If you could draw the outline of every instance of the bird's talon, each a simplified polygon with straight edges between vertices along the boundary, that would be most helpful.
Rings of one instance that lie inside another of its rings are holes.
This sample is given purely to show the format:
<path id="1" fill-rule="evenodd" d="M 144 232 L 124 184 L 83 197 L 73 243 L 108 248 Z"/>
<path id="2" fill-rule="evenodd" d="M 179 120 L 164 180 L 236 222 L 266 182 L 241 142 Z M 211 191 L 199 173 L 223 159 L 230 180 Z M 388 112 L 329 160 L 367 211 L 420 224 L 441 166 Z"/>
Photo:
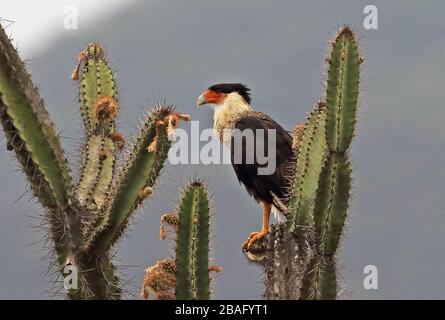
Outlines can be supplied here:
<path id="1" fill-rule="evenodd" d="M 241 246 L 243 248 L 241 249 L 246 249 L 249 243 L 250 239 L 249 237 L 249 239 L 243 242 Z"/>
<path id="2" fill-rule="evenodd" d="M 250 250 L 254 243 L 258 240 L 268 235 L 268 232 L 252 232 L 249 237 L 249 239 L 244 242 L 243 241 L 242 248 L 246 250 Z"/>
<path id="3" fill-rule="evenodd" d="M 261 233 L 261 231 L 257 231 L 255 232 L 251 232 L 247 240 L 242 243 L 242 249 L 244 249 L 248 248 L 248 246 L 252 238 L 253 238 L 259 234 Z"/>
<path id="4" fill-rule="evenodd" d="M 262 232 L 251 232 L 249 236 L 249 240 L 256 236 L 257 235 L 261 233 Z"/>

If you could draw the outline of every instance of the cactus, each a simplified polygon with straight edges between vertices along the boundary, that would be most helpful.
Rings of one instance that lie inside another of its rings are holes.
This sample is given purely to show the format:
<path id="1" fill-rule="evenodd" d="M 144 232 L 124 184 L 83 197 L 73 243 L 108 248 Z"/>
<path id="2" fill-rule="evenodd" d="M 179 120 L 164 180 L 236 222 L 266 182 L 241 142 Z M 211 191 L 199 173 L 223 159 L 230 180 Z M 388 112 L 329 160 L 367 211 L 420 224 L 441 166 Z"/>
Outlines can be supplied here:
<path id="1" fill-rule="evenodd" d="M 176 232 L 175 260 L 161 259 L 153 266 L 147 268 L 143 283 L 141 295 L 146 300 L 149 296 L 150 292 L 154 292 L 158 299 L 203 300 L 210 300 L 210 272 L 219 272 L 223 269 L 217 265 L 209 266 L 209 250 L 210 208 L 208 194 L 202 182 L 195 180 L 188 184 L 182 194 L 177 213 L 170 212 L 163 215 L 161 219 L 160 237 L 164 240 L 167 236 L 166 225 L 172 227 Z M 168 262 L 171 267 L 166 270 L 161 266 Z"/>
<path id="2" fill-rule="evenodd" d="M 68 265 L 74 266 L 78 273 L 78 287 L 67 290 L 68 297 L 72 299 L 119 299 L 122 295 L 121 285 L 111 258 L 112 247 L 124 232 L 132 215 L 140 204 L 151 194 L 167 156 L 170 145 L 170 137 L 180 120 L 189 120 L 189 116 L 176 113 L 173 107 L 160 104 L 147 114 L 122 168 L 116 170 L 116 154 L 122 149 L 125 140 L 122 134 L 116 131 L 116 120 L 119 109 L 119 103 L 113 73 L 106 60 L 103 48 L 98 43 L 92 43 L 78 55 L 78 63 L 71 77 L 79 83 L 79 100 L 85 135 L 80 173 L 74 185 L 70 169 L 58 135 L 41 98 L 16 50 L 0 26 L 0 115 L 7 142 L 7 149 L 14 152 L 34 194 L 45 209 L 58 264 L 61 271 Z"/>
<path id="3" fill-rule="evenodd" d="M 311 112 L 304 126 L 301 130 L 296 130 L 293 139 L 299 141 L 296 151 L 295 170 L 293 181 L 291 186 L 288 206 L 287 223 L 291 232 L 297 228 L 305 232 L 314 226 L 314 209 L 319 177 L 326 155 L 326 144 L 325 127 L 326 121 L 325 104 L 321 102 L 316 105 L 314 112 Z"/>
<path id="4" fill-rule="evenodd" d="M 287 208 L 287 221 L 285 225 L 279 224 L 273 226 L 268 238 L 254 245 L 247 256 L 251 261 L 259 262 L 265 269 L 265 296 L 269 299 L 336 299 L 338 291 L 335 256 L 341 237 L 347 214 L 352 174 L 347 153 L 355 130 L 359 83 L 360 64 L 363 60 L 359 55 L 357 42 L 353 33 L 349 27 L 343 27 L 332 43 L 332 51 L 328 60 L 328 76 L 326 88 L 326 102 L 319 102 L 304 123 L 298 124 L 293 131 L 293 147 L 295 151 L 294 175 L 290 177 L 291 183 Z"/>
<path id="5" fill-rule="evenodd" d="M 328 145 L 331 151 L 344 152 L 348 149 L 353 136 L 356 122 L 356 115 L 359 89 L 360 65 L 363 61 L 359 54 L 357 41 L 352 31 L 349 27 L 344 27 L 338 34 L 332 44 L 332 50 L 330 56 L 327 60 L 329 67 L 326 88 L 327 117 L 326 128 L 326 133 Z"/>
<path id="6" fill-rule="evenodd" d="M 330 56 L 327 60 L 328 64 L 328 76 L 326 88 L 326 133 L 329 155 L 320 174 L 319 183 L 314 211 L 314 216 L 316 240 L 314 254 L 308 266 L 303 279 L 300 299 L 336 299 L 338 291 L 337 282 L 335 256 L 341 237 L 347 214 L 350 194 L 352 173 L 347 154 L 355 130 L 360 74 L 360 65 L 364 60 L 359 54 L 357 42 L 353 33 L 349 27 L 344 27 L 338 34 L 332 44 L 332 51 Z"/>
<path id="7" fill-rule="evenodd" d="M 15 49 L 11 44 L 3 29 L 0 29 L 0 85 L 1 103 L 0 110 L 2 123 L 8 142 L 8 149 L 14 150 L 21 165 L 30 183 L 31 189 L 47 208 L 63 207 L 68 205 L 73 191 L 72 182 L 65 154 L 61 147 L 54 125 L 44 107 L 43 101 L 39 95 Z"/>
<path id="8" fill-rule="evenodd" d="M 345 222 L 347 211 L 351 185 L 351 170 L 349 162 L 346 155 L 331 153 L 328 158 L 321 173 L 314 214 L 315 218 L 315 228 L 317 236 L 317 245 L 318 253 L 324 256 L 333 256 L 337 249 L 342 231 Z"/>
<path id="9" fill-rule="evenodd" d="M 179 208 L 179 222 L 176 243 L 176 258 L 177 264 L 176 299 L 209 299 L 210 295 L 209 285 L 210 281 L 208 267 L 209 269 L 209 203 L 207 193 L 203 186 L 200 182 L 192 182 L 185 190 Z"/>
<path id="10" fill-rule="evenodd" d="M 328 76 L 326 88 L 326 135 L 328 155 L 319 174 L 319 178 L 315 204 L 313 209 L 315 241 L 312 246 L 311 256 L 301 283 L 300 299 L 336 299 L 338 290 L 336 271 L 335 256 L 341 237 L 346 218 L 349 200 L 352 174 L 347 153 L 355 130 L 359 83 L 360 65 L 363 60 L 359 55 L 357 42 L 353 33 L 349 27 L 344 27 L 338 34 L 332 44 L 332 51 L 328 60 Z"/>
<path id="11" fill-rule="evenodd" d="M 337 296 L 337 277 L 335 261 L 332 257 L 327 257 L 320 255 L 315 255 L 306 267 L 306 270 L 301 283 L 301 289 L 300 300 L 334 300 Z"/>
<path id="12" fill-rule="evenodd" d="M 113 263 L 111 252 L 114 245 L 124 233 L 136 209 L 152 194 L 170 148 L 170 139 L 180 120 L 190 120 L 188 115 L 176 113 L 173 107 L 159 104 L 146 115 L 121 167 L 117 168 L 116 157 L 125 145 L 125 138 L 118 130 L 117 120 L 120 107 L 113 73 L 107 61 L 103 48 L 98 43 L 91 43 L 78 56 L 78 62 L 70 78 L 79 82 L 79 101 L 84 130 L 84 138 L 81 166 L 77 179 L 73 179 L 69 164 L 60 143 L 60 139 L 41 98 L 17 52 L 0 25 L 0 118 L 7 142 L 7 149 L 14 152 L 34 194 L 44 208 L 60 271 L 68 265 L 74 266 L 78 273 L 78 287 L 66 290 L 70 299 L 119 299 L 123 296 L 122 286 Z M 343 27 L 333 41 L 331 53 L 327 59 L 328 71 L 325 99 L 317 104 L 304 123 L 297 125 L 293 131 L 294 167 L 287 202 L 287 223 L 273 225 L 269 236 L 260 240 L 245 252 L 250 260 L 261 264 L 265 271 L 265 296 L 269 299 L 336 299 L 338 291 L 336 264 L 336 255 L 347 216 L 352 174 L 347 153 L 355 133 L 361 62 L 357 40 L 349 27 Z M 223 269 L 217 265 L 209 265 L 209 241 L 210 207 L 207 191 L 202 182 L 194 180 L 184 190 L 176 213 L 167 213 L 161 217 L 160 238 L 167 238 L 167 226 L 175 230 L 175 259 L 162 259 L 146 269 L 141 294 L 145 300 L 153 292 L 158 299 L 210 299 L 211 272 L 219 272 Z"/>
<path id="13" fill-rule="evenodd" d="M 301 299 L 336 299 L 338 290 L 337 285 L 335 254 L 340 241 L 343 228 L 346 218 L 351 186 L 351 171 L 347 155 L 339 153 L 331 152 L 320 175 L 319 187 L 317 192 L 316 205 L 314 210 L 316 242 L 314 248 L 313 256 L 308 266 L 303 279 Z"/>

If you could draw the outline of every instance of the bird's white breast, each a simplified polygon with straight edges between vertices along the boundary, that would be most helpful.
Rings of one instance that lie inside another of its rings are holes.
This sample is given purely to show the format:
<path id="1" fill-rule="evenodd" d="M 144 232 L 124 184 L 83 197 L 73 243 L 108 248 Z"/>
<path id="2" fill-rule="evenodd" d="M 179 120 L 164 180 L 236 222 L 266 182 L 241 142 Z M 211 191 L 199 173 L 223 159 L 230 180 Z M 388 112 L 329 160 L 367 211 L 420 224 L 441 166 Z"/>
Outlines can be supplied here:
<path id="1" fill-rule="evenodd" d="M 220 142 L 230 146 L 230 133 L 234 126 L 234 124 L 240 113 L 252 110 L 251 106 L 247 103 L 241 95 L 236 92 L 232 92 L 226 96 L 222 104 L 218 105 L 215 105 L 214 118 L 214 129 L 215 135 L 219 138 Z"/>

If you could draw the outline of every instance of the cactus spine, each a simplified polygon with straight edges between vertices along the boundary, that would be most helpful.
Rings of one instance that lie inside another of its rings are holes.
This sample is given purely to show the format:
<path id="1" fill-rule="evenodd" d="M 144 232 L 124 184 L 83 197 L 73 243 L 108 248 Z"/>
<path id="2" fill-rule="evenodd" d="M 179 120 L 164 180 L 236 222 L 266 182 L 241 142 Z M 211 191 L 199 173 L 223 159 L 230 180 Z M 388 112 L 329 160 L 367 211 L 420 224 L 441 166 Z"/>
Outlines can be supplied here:
<path id="1" fill-rule="evenodd" d="M 72 75 L 73 80 L 80 80 L 79 99 L 85 134 L 84 149 L 82 153 L 82 165 L 76 187 L 73 186 L 70 169 L 58 136 L 41 98 L 17 52 L 0 25 L 0 118 L 7 141 L 7 149 L 14 152 L 30 184 L 31 189 L 45 209 L 57 257 L 58 265 L 62 271 L 66 265 L 74 266 L 78 274 L 78 289 L 68 289 L 68 297 L 72 299 L 119 299 L 123 293 L 110 254 L 113 245 L 125 231 L 129 219 L 136 209 L 151 193 L 165 161 L 170 145 L 169 136 L 181 120 L 188 120 L 189 116 L 176 113 L 171 106 L 159 105 L 147 115 L 129 154 L 124 160 L 124 165 L 116 175 L 116 154 L 123 146 L 124 138 L 116 129 L 116 121 L 119 105 L 113 73 L 106 60 L 103 48 L 94 42 L 78 55 L 78 63 Z"/>
<path id="2" fill-rule="evenodd" d="M 208 194 L 206 189 L 202 182 L 195 180 L 188 184 L 182 194 L 177 213 L 166 213 L 161 218 L 161 239 L 165 239 L 167 235 L 165 228 L 166 223 L 176 231 L 175 259 L 169 262 L 174 268 L 174 282 L 171 276 L 172 272 L 164 271 L 159 267 L 168 259 L 161 260 L 155 265 L 146 269 L 146 275 L 144 279 L 142 290 L 142 297 L 146 299 L 150 292 L 156 292 L 158 299 L 199 300 L 210 300 L 210 272 L 219 272 L 223 269 L 219 266 L 209 266 L 210 208 Z M 166 286 L 160 286 L 161 282 Z M 170 291 L 174 288 L 174 294 Z"/>

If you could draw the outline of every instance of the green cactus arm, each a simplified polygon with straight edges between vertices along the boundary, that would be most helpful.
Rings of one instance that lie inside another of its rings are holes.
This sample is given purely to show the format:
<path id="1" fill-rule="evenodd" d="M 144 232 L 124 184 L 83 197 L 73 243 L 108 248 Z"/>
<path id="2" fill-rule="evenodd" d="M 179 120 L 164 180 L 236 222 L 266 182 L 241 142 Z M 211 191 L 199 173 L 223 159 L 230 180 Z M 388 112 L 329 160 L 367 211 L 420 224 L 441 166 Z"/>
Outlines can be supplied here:
<path id="1" fill-rule="evenodd" d="M 17 52 L 13 46 L 2 28 L 0 28 L 0 108 L 1 120 L 8 142 L 8 146 L 14 150 L 21 165 L 26 174 L 34 193 L 42 202 L 46 206 L 54 209 L 56 205 L 63 207 L 69 204 L 72 193 L 72 181 L 65 155 L 61 147 L 60 140 L 45 108 L 42 99 L 39 95 Z"/>
<path id="2" fill-rule="evenodd" d="M 300 300 L 335 300 L 337 296 L 337 281 L 336 268 L 334 260 L 318 255 L 316 255 L 309 265 L 302 281 Z"/>
<path id="3" fill-rule="evenodd" d="M 113 101 L 117 101 L 117 93 L 113 74 L 111 69 L 105 58 L 104 50 L 98 43 L 90 43 L 86 49 L 79 54 L 77 70 L 74 74 L 73 79 L 76 79 L 80 76 L 76 73 L 81 72 L 80 91 L 79 103 L 84 125 L 88 134 L 92 134 L 101 128 L 106 130 L 111 134 L 114 130 L 114 117 L 105 122 L 99 116 L 97 110 L 97 103 L 100 99 L 105 97 L 109 98 Z"/>
<path id="4" fill-rule="evenodd" d="M 313 213 L 319 177 L 326 155 L 325 120 L 326 122 L 325 104 L 320 102 L 310 114 L 299 139 L 299 144 L 296 157 L 294 178 L 291 187 L 288 208 L 288 227 L 291 232 L 297 227 L 304 229 L 313 226 L 314 222 Z"/>
<path id="5" fill-rule="evenodd" d="M 114 144 L 111 138 L 98 135 L 91 135 L 88 139 L 85 147 L 82 153 L 83 159 L 83 164 L 79 181 L 76 191 L 77 196 L 80 206 L 90 209 L 100 209 L 105 202 L 107 193 L 112 180 L 115 161 L 115 149 Z"/>
<path id="6" fill-rule="evenodd" d="M 210 299 L 209 255 L 209 234 L 210 212 L 209 202 L 207 193 L 201 182 L 195 181 L 186 187 L 179 208 L 179 223 L 176 242 L 176 299 L 196 299 L 201 300 Z"/>
<path id="7" fill-rule="evenodd" d="M 331 256 L 335 254 L 339 243 L 343 227 L 345 223 L 351 185 L 351 170 L 349 162 L 346 156 L 341 154 L 331 153 L 328 158 L 321 174 L 315 209 L 315 223 L 317 239 L 318 252 L 325 256 Z"/>
<path id="8" fill-rule="evenodd" d="M 115 121 L 118 109 L 117 95 L 113 72 L 106 61 L 103 48 L 98 43 L 90 43 L 86 49 L 79 54 L 79 62 L 73 78 L 77 79 L 81 73 L 80 89 L 80 108 L 87 135 L 85 148 L 82 154 L 83 163 L 80 177 L 76 192 L 79 203 L 82 207 L 91 210 L 101 208 L 105 202 L 108 189 L 111 183 L 115 165 L 115 148 L 111 137 L 115 129 Z"/>
<path id="9" fill-rule="evenodd" d="M 199 188 L 199 183 L 195 183 L 198 188 L 197 191 L 198 210 L 197 214 L 198 218 L 198 223 L 195 236 L 197 249 L 196 250 L 196 298 L 199 300 L 206 300 L 210 299 L 210 288 L 209 265 L 209 239 L 210 217 L 210 209 L 208 197 L 206 190 L 202 185 Z"/>
<path id="10" fill-rule="evenodd" d="M 194 214 L 197 209 L 196 204 L 195 190 L 189 186 L 185 191 L 179 207 L 179 222 L 176 241 L 176 265 L 177 269 L 176 276 L 176 299 L 181 300 L 189 300 L 193 298 L 192 293 L 192 272 L 194 271 L 192 268 L 192 252 L 193 222 Z"/>
<path id="11" fill-rule="evenodd" d="M 339 33 L 332 44 L 332 51 L 330 56 L 327 60 L 329 65 L 326 90 L 327 112 L 326 133 L 328 145 L 331 151 L 343 152 L 347 150 L 353 137 L 356 120 L 357 105 L 359 89 L 360 71 L 360 64 L 363 60 L 359 55 L 357 42 L 352 31 L 349 27 L 345 27 Z"/>
<path id="12" fill-rule="evenodd" d="M 127 158 L 123 169 L 117 180 L 116 185 L 111 192 L 108 203 L 103 210 L 101 214 L 88 230 L 86 235 L 85 248 L 91 248 L 95 253 L 106 252 L 120 236 L 125 228 L 131 215 L 144 199 L 149 196 L 167 157 L 170 146 L 170 142 L 167 136 L 166 125 L 159 123 L 174 112 L 171 107 L 161 107 L 148 115 L 141 128 L 132 151 Z M 148 151 L 153 144 L 154 142 L 156 146 L 155 150 Z"/>
<path id="13" fill-rule="evenodd" d="M 0 26 L 0 117 L 7 141 L 8 148 L 14 151 L 18 160 L 26 175 L 33 193 L 47 209 L 46 218 L 50 224 L 50 234 L 55 247 L 58 264 L 62 267 L 73 260 L 74 252 L 70 229 L 68 213 L 73 213 L 70 207 L 70 202 L 72 195 L 72 182 L 67 161 L 54 126 L 44 106 L 43 100 L 39 95 L 17 52 Z"/>

